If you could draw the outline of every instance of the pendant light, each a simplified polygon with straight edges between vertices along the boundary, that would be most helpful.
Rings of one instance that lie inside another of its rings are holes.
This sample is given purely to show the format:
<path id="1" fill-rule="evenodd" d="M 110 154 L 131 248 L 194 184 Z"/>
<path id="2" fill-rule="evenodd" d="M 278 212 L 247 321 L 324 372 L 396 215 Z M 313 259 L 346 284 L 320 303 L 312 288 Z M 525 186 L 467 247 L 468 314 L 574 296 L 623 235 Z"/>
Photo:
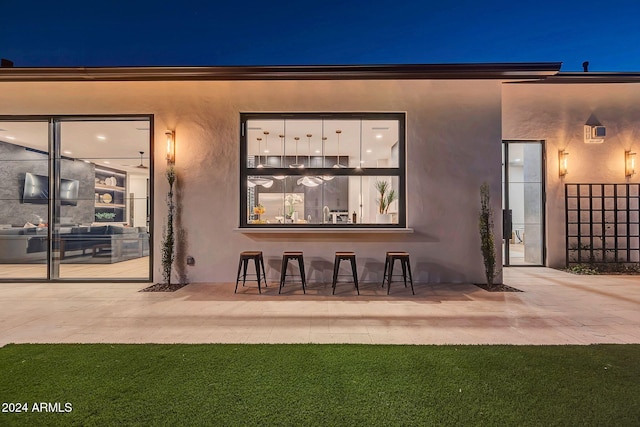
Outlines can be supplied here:
<path id="1" fill-rule="evenodd" d="M 265 188 L 269 188 L 273 186 L 273 180 L 267 178 L 261 177 L 256 177 L 252 178 L 248 178 L 247 182 L 248 188 L 253 188 L 257 186 L 257 185 L 261 186 Z"/>
<path id="2" fill-rule="evenodd" d="M 315 176 L 305 176 L 298 179 L 297 182 L 298 185 L 303 185 L 307 187 L 316 187 L 322 183 L 322 178 Z M 310 148 L 310 139 L 312 136 L 312 134 L 307 134 L 308 142 L 308 164 L 307 162 L 308 167 L 311 167 Z"/>
<path id="3" fill-rule="evenodd" d="M 342 131 L 340 130 L 336 130 L 337 138 L 337 163 L 332 167 L 335 168 L 345 168 L 346 166 L 341 165 L 340 162 L 340 135 Z"/>
<path id="4" fill-rule="evenodd" d="M 298 185 L 303 185 L 307 187 L 316 187 L 322 183 L 322 179 L 318 177 L 314 176 L 305 176 L 298 179 L 297 182 Z"/>
<path id="5" fill-rule="evenodd" d="M 263 138 L 259 137 L 257 139 L 259 147 L 258 152 L 258 166 L 257 164 L 256 168 L 263 168 L 263 166 L 261 162 L 261 156 L 260 158 L 261 148 L 261 143 L 262 139 Z"/>
<path id="6" fill-rule="evenodd" d="M 331 175 L 325 175 L 321 178 L 325 181 L 330 181 L 334 179 L 335 177 Z M 325 150 L 326 143 L 327 137 L 322 137 L 323 145 L 322 149 Z M 323 158 L 323 167 L 325 167 L 324 159 L 324 155 Z"/>
<path id="7" fill-rule="evenodd" d="M 270 188 L 273 184 L 273 180 L 265 177 L 254 177 L 252 178 L 248 178 L 247 182 L 248 188 L 253 188 L 259 185 L 265 188 Z M 258 146 L 259 144 L 258 153 L 258 164 L 255 168 L 264 168 L 264 166 L 261 162 L 260 151 L 261 153 L 261 144 L 262 138 L 257 136 Z M 268 132 L 265 132 L 265 135 L 268 135 Z M 266 160 L 266 155 L 265 158 Z"/>
<path id="8" fill-rule="evenodd" d="M 285 135 L 281 134 L 279 136 L 281 140 L 281 147 L 280 164 L 280 168 L 284 167 L 284 141 Z M 282 180 L 287 177 L 284 175 L 275 175 L 274 178 L 280 180 Z"/>
<path id="9" fill-rule="evenodd" d="M 298 163 L 298 142 L 300 138 L 298 137 L 294 137 L 295 142 L 296 146 L 296 155 L 295 153 L 296 160 L 294 164 L 289 165 L 290 168 L 304 168 L 304 164 L 302 164 Z"/>
<path id="10" fill-rule="evenodd" d="M 263 167 L 268 168 L 272 167 L 269 165 L 266 153 L 267 153 L 269 152 L 268 147 L 268 139 L 269 131 L 265 131 L 262 133 L 266 136 L 264 136 L 265 142 L 265 152 L 264 150 L 265 156 L 265 163 L 263 166 Z"/>

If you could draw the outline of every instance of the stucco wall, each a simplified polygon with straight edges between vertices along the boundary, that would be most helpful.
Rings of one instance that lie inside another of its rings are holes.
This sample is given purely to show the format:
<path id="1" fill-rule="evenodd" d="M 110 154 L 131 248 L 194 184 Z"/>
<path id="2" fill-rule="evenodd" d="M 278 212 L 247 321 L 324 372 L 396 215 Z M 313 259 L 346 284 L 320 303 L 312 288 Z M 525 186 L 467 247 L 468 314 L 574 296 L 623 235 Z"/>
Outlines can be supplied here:
<path id="1" fill-rule="evenodd" d="M 504 84 L 503 89 L 503 139 L 544 140 L 546 151 L 546 212 L 547 265 L 562 268 L 565 264 L 565 238 L 564 183 L 611 183 L 640 182 L 639 174 L 626 178 L 624 172 L 624 150 L 640 151 L 640 84 Z M 606 127 L 607 135 L 603 144 L 584 144 L 583 127 L 590 120 L 596 119 Z M 569 174 L 560 178 L 558 171 L 558 152 L 561 148 L 569 153 Z"/>
<path id="2" fill-rule="evenodd" d="M 281 252 L 285 250 L 304 250 L 309 281 L 330 280 L 334 251 L 355 250 L 362 281 L 381 280 L 385 250 L 408 250 L 411 254 L 414 277 L 418 282 L 484 282 L 477 226 L 480 184 L 485 180 L 491 184 L 495 214 L 500 214 L 501 83 L 494 81 L 334 81 L 204 82 L 117 82 L 3 83 L 0 94 L 0 114 L 154 114 L 155 132 L 156 228 L 154 246 L 158 255 L 162 226 L 165 216 L 164 129 L 176 130 L 176 165 L 181 208 L 179 214 L 184 250 L 179 255 L 179 268 L 190 282 L 226 282 L 235 280 L 238 252 L 255 248 L 265 252 L 268 276 L 273 280 L 278 277 Z M 407 112 L 407 193 L 408 226 L 416 230 L 411 234 L 314 234 L 254 235 L 234 231 L 239 221 L 239 112 L 285 112 L 311 111 Z M 183 267 L 186 254 L 196 258 L 196 266 Z M 160 259 L 157 255 L 153 279 L 160 280 Z M 496 228 L 501 225 L 497 215 Z"/>

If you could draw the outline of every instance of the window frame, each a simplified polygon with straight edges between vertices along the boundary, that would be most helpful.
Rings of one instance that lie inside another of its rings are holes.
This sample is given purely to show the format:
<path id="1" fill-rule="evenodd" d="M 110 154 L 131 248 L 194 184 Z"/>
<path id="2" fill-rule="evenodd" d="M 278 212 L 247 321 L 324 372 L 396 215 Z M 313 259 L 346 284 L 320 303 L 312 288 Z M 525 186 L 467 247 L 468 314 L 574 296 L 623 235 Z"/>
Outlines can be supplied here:
<path id="1" fill-rule="evenodd" d="M 253 112 L 240 114 L 240 173 L 239 186 L 240 192 L 239 229 L 289 229 L 293 230 L 302 228 L 307 229 L 311 228 L 320 230 L 331 228 L 355 229 L 362 228 L 403 229 L 407 228 L 406 171 L 406 113 L 402 112 L 358 113 L 330 113 L 326 112 L 304 113 L 266 113 Z M 397 177 L 399 181 L 398 216 L 398 222 L 394 224 L 357 223 L 339 224 L 250 224 L 247 215 L 248 204 L 247 199 L 248 189 L 247 180 L 249 176 L 272 176 L 274 175 L 299 176 L 326 175 L 355 177 L 368 176 L 384 176 Z M 351 167 L 345 168 L 306 168 L 302 169 L 292 168 L 248 168 L 248 160 L 247 122 L 251 120 L 398 120 L 398 167 L 384 168 Z"/>

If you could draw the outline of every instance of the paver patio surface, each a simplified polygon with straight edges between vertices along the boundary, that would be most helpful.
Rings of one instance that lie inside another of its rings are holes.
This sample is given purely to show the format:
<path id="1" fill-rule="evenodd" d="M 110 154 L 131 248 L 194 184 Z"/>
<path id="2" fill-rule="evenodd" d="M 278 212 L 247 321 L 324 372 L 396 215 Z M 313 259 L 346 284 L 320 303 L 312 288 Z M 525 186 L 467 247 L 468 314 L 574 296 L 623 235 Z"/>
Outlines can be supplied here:
<path id="1" fill-rule="evenodd" d="M 191 284 L 173 293 L 148 293 L 137 292 L 146 285 L 134 283 L 1 283 L 0 289 L 0 345 L 11 343 L 311 343 L 418 344 L 555 344 L 640 343 L 640 276 L 581 276 L 546 268 L 506 268 L 504 283 L 525 292 L 490 293 L 471 284 L 415 284 L 416 295 L 399 283 L 394 283 L 389 296 L 375 284 L 361 284 L 361 295 L 357 296 L 352 284 L 339 284 L 335 295 L 331 295 L 331 284 L 309 284 L 306 296 L 299 285 L 287 284 L 279 296 L 277 283 L 273 283 L 259 295 L 255 283 L 242 288 L 234 295 L 234 283 L 214 284 Z"/>

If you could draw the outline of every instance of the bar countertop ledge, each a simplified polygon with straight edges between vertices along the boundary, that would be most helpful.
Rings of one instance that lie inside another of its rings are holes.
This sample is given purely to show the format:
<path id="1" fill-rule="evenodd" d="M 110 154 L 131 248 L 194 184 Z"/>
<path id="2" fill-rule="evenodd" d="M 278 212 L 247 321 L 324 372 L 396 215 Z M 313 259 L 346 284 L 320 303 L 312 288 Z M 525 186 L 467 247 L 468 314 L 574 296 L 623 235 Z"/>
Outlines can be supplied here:
<path id="1" fill-rule="evenodd" d="M 374 233 L 381 234 L 409 234 L 414 232 L 413 228 L 380 228 L 376 227 L 366 228 L 343 228 L 339 227 L 323 228 L 301 227 L 296 227 L 260 228 L 257 227 L 253 228 L 235 228 L 233 231 L 248 234 L 283 234 L 285 233 L 296 234 L 370 234 Z"/>

